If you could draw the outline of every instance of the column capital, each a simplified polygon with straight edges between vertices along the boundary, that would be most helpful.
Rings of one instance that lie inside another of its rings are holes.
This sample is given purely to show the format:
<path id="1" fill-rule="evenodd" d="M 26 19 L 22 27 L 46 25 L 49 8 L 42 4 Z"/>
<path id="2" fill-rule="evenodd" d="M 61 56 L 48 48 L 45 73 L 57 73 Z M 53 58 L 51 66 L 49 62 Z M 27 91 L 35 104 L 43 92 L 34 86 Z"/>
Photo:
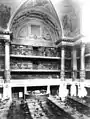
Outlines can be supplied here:
<path id="1" fill-rule="evenodd" d="M 5 43 L 6 41 L 10 42 L 10 34 L 0 34 L 0 40 L 3 40 Z"/>
<path id="2" fill-rule="evenodd" d="M 10 36 L 6 36 L 6 38 L 4 38 L 4 42 L 6 43 L 10 43 Z"/>

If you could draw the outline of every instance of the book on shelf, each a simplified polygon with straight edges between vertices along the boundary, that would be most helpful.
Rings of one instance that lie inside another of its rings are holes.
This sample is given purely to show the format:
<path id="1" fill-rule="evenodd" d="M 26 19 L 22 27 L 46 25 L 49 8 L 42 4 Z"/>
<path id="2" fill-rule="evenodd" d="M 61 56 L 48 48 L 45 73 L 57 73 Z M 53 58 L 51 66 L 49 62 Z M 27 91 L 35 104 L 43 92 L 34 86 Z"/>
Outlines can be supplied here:
<path id="1" fill-rule="evenodd" d="M 20 61 L 22 62 L 18 61 L 12 61 L 11 64 L 11 69 L 33 69 L 33 65 L 32 62 L 29 61 L 29 62 Z"/>
<path id="2" fill-rule="evenodd" d="M 19 61 L 14 59 L 12 60 L 11 58 L 11 69 L 39 69 L 52 70 L 58 70 L 59 68 L 59 64 L 56 62 L 51 62 L 47 61 L 49 62 L 41 61 L 31 61 L 19 60 Z"/>
<path id="3" fill-rule="evenodd" d="M 54 78 L 58 79 L 59 77 L 59 75 L 57 74 L 31 74 L 23 75 L 25 74 L 21 75 L 23 74 L 19 75 L 12 74 L 11 77 L 11 79 L 49 79 Z"/>
<path id="4" fill-rule="evenodd" d="M 42 47 L 36 47 L 30 46 L 16 45 L 11 45 L 11 54 L 20 55 L 30 55 L 39 56 L 43 56 L 54 57 L 58 56 L 58 53 L 56 48 Z"/>
<path id="5" fill-rule="evenodd" d="M 33 50 L 32 46 L 28 46 L 20 45 L 11 45 L 11 54 L 20 55 L 32 55 L 32 50 Z"/>

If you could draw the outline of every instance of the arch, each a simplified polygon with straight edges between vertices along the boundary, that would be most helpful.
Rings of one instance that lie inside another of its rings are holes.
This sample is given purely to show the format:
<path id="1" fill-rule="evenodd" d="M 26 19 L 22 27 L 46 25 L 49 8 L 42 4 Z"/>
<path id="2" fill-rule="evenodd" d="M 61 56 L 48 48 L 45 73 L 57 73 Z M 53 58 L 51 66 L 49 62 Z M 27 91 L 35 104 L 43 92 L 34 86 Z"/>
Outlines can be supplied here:
<path id="1" fill-rule="evenodd" d="M 9 28 L 10 31 L 12 31 L 13 27 L 15 27 L 16 24 L 23 21 L 23 19 L 27 19 L 33 17 L 33 18 L 37 18 L 43 20 L 45 20 L 43 21 L 51 26 L 49 27 L 52 27 L 58 35 L 58 38 L 62 37 L 62 30 L 60 21 L 56 12 L 53 5 L 50 0 L 28 0 L 24 2 L 16 12 L 13 17 L 10 21 Z"/>

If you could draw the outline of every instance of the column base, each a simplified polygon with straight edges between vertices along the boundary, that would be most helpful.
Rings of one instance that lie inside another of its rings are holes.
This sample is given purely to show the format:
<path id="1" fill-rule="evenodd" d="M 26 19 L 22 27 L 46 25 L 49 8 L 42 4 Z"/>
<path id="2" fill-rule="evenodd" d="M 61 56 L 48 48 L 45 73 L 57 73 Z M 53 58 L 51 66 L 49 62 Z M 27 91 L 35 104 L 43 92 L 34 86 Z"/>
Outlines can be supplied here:
<path id="1" fill-rule="evenodd" d="M 11 94 L 12 96 L 11 89 L 10 83 L 4 83 L 3 88 L 3 99 L 7 99 L 12 100 L 12 97 Z"/>
<path id="2" fill-rule="evenodd" d="M 64 81 L 65 80 L 64 76 L 65 78 L 65 72 L 63 71 L 61 71 L 60 78 L 61 76 L 61 81 Z"/>
<path id="3" fill-rule="evenodd" d="M 81 70 L 80 73 L 80 81 L 83 81 L 81 82 L 85 81 L 85 70 Z"/>

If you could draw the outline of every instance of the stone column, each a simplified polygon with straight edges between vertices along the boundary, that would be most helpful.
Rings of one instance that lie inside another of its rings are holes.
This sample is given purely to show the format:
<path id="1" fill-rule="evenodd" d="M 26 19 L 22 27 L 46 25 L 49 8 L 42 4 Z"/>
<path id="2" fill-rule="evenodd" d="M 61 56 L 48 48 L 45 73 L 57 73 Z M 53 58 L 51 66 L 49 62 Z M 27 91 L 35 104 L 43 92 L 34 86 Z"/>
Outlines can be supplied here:
<path id="1" fill-rule="evenodd" d="M 10 41 L 10 35 L 8 34 L 9 35 L 5 34 L 4 36 L 5 48 L 5 65 L 4 78 L 5 78 L 4 82 L 3 93 L 3 97 L 4 99 L 9 98 L 11 101 L 12 96 L 11 95 L 11 91 L 10 78 L 10 50 L 9 52 L 10 46 L 9 47 Z"/>
<path id="2" fill-rule="evenodd" d="M 10 50 L 9 43 L 10 40 L 8 39 L 9 40 L 5 40 L 5 75 L 4 73 L 5 77 L 5 83 L 9 83 L 10 81 L 10 53 L 9 48 Z"/>
<path id="3" fill-rule="evenodd" d="M 85 51 L 85 44 L 83 42 L 81 45 L 81 63 L 80 76 L 80 81 L 84 81 L 85 79 L 85 59 L 84 55 Z"/>
<path id="4" fill-rule="evenodd" d="M 76 52 L 77 54 L 76 49 L 77 48 L 73 47 L 72 52 L 72 62 L 73 70 L 72 74 L 73 72 L 72 77 L 74 81 L 77 77 L 77 58 L 76 54 L 77 56 Z"/>
<path id="5" fill-rule="evenodd" d="M 65 61 L 65 51 L 63 45 L 61 48 L 61 72 L 60 77 L 61 75 L 61 80 L 64 80 L 65 72 L 64 73 Z"/>

